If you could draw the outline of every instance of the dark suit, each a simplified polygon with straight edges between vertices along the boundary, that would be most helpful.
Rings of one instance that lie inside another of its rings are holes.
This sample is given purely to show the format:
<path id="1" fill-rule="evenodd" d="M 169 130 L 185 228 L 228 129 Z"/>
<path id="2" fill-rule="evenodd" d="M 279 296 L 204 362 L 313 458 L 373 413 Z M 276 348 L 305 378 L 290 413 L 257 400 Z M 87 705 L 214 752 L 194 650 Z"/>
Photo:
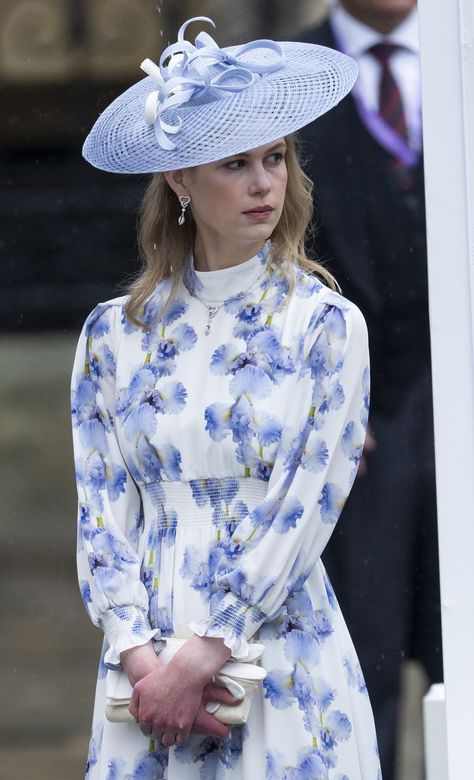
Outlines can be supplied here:
<path id="1" fill-rule="evenodd" d="M 441 649 L 429 331 L 423 173 L 421 161 L 415 170 L 412 189 L 403 190 L 395 175 L 390 155 L 374 140 L 360 119 L 353 98 L 348 96 L 337 107 L 300 132 L 303 158 L 308 158 L 306 169 L 315 183 L 315 205 L 320 227 L 313 244 L 318 256 L 336 276 L 345 296 L 357 303 L 367 319 L 371 349 L 372 399 L 370 419 L 378 449 L 368 456 L 368 473 L 357 480 L 333 537 L 323 557 L 350 630 L 364 670 L 376 720 L 384 780 L 392 778 L 401 661 L 407 656 L 421 659 L 433 681 L 441 679 Z M 327 21 L 297 38 L 336 48 L 330 25 Z"/>

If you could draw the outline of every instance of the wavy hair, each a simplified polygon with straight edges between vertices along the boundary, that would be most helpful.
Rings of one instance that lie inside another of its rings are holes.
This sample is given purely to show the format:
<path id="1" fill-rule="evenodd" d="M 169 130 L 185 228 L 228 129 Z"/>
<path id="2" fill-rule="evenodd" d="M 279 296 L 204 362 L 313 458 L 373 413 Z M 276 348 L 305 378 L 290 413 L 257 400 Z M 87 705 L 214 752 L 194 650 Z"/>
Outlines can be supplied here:
<path id="1" fill-rule="evenodd" d="M 129 298 L 126 305 L 126 314 L 129 320 L 140 327 L 145 327 L 142 319 L 145 303 L 159 282 L 169 278 L 171 285 L 167 305 L 171 302 L 179 288 L 188 254 L 193 247 L 195 235 L 195 224 L 190 214 L 183 226 L 178 226 L 179 205 L 178 200 L 162 173 L 154 173 L 147 188 L 140 208 L 138 237 L 142 267 L 139 274 L 129 287 Z M 311 223 L 313 210 L 312 192 L 313 186 L 312 182 L 302 169 L 294 136 L 287 136 L 285 140 L 287 145 L 285 159 L 288 175 L 288 180 L 283 209 L 280 219 L 271 236 L 271 263 L 280 267 L 292 290 L 294 285 L 294 270 L 296 266 L 319 276 L 331 289 L 339 289 L 337 282 L 326 268 L 308 256 L 305 247 L 305 240 L 312 231 Z"/>

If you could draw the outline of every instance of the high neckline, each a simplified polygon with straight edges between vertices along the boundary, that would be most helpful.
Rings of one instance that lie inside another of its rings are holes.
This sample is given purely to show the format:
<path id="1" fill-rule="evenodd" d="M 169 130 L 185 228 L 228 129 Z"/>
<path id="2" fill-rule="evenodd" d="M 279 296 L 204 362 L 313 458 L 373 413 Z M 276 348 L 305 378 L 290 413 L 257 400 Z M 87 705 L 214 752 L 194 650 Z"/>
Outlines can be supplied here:
<path id="1" fill-rule="evenodd" d="M 193 254 L 188 255 L 184 277 L 184 283 L 191 295 L 195 295 L 209 303 L 221 303 L 245 293 L 260 279 L 265 270 L 268 259 L 270 246 L 268 241 L 257 254 L 244 262 L 222 269 L 211 271 L 199 271 L 195 269 Z"/>

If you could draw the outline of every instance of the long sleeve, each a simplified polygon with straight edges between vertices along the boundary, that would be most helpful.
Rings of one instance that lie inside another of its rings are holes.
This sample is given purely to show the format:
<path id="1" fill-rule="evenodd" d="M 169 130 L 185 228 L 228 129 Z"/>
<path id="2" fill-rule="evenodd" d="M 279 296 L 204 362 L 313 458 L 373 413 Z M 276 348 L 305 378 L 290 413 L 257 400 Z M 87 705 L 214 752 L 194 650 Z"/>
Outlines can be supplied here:
<path id="1" fill-rule="evenodd" d="M 369 386 L 367 332 L 363 317 L 357 308 L 338 296 L 332 296 L 337 305 L 328 302 L 314 319 L 305 340 L 298 381 L 308 387 L 301 397 L 307 398 L 307 407 L 301 409 L 301 428 L 283 437 L 269 482 L 267 495 L 236 527 L 229 550 L 234 554 L 223 557 L 217 570 L 216 581 L 223 596 L 213 608 L 208 619 L 190 625 L 198 635 L 223 637 L 235 657 L 244 659 L 248 650 L 247 641 L 264 622 L 275 617 L 289 593 L 300 588 L 313 569 L 329 539 L 353 483 L 362 451 L 368 412 Z"/>
<path id="2" fill-rule="evenodd" d="M 120 653 L 125 649 L 145 643 L 160 632 L 151 628 L 148 618 L 148 594 L 140 576 L 140 562 L 137 550 L 140 533 L 141 505 L 139 493 L 122 457 L 115 430 L 115 379 L 117 354 L 120 338 L 121 298 L 110 304 L 99 305 L 87 319 L 77 347 L 72 380 L 72 414 L 75 463 L 79 504 L 78 515 L 78 573 L 83 599 L 93 622 L 102 628 L 109 647 L 105 656 L 106 665 L 120 665 Z"/>

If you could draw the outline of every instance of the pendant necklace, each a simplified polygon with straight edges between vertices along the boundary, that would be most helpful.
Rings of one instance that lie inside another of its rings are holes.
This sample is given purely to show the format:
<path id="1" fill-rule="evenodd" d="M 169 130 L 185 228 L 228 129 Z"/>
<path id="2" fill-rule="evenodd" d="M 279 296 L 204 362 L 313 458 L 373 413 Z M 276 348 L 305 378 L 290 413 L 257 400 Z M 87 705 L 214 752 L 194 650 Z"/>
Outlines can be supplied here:
<path id="1" fill-rule="evenodd" d="M 210 333 L 213 320 L 221 308 L 227 303 L 244 298 L 247 293 L 262 279 L 268 269 L 265 267 L 263 271 L 256 277 L 246 289 L 233 296 L 230 297 L 222 301 L 206 301 L 199 296 L 194 290 L 191 294 L 203 305 L 204 305 L 207 311 L 207 323 L 204 332 L 206 336 Z"/>

